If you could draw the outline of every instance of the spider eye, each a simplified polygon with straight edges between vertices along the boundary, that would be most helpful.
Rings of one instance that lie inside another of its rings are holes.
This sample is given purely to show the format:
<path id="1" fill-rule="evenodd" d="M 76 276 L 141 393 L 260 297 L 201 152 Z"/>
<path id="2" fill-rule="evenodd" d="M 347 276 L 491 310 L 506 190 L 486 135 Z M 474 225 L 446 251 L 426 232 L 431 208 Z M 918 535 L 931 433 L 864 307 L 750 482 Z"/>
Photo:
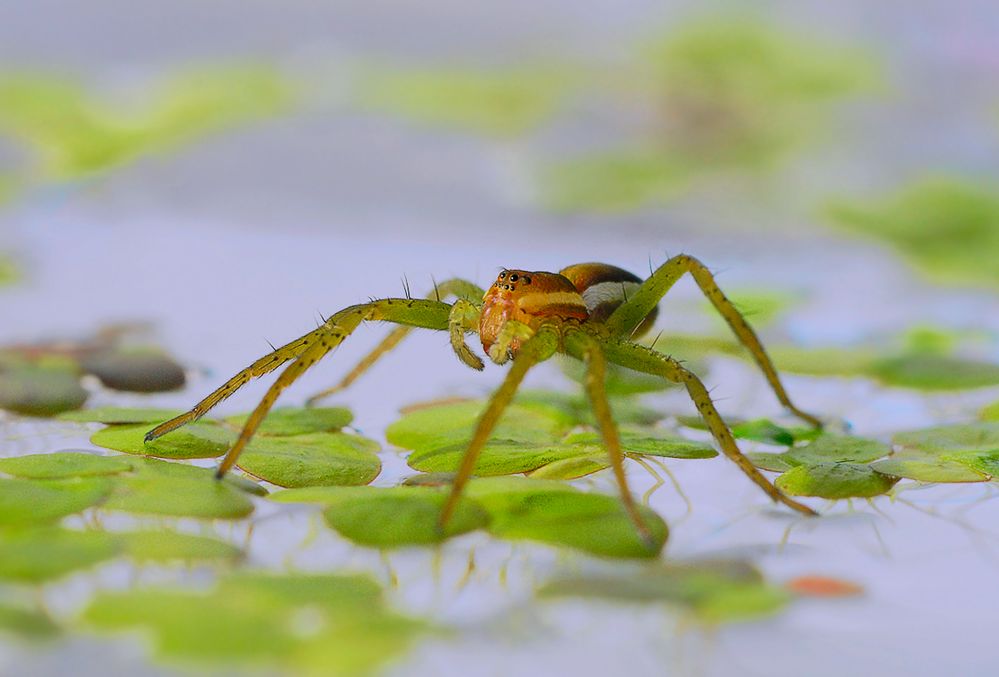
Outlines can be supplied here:
<path id="1" fill-rule="evenodd" d="M 516 282 L 519 278 L 519 276 L 515 273 L 514 273 L 509 278 L 511 282 Z"/>
<path id="2" fill-rule="evenodd" d="M 531 284 L 531 278 L 526 276 L 523 279 L 524 284 Z"/>
<path id="3" fill-rule="evenodd" d="M 501 279 L 501 280 L 506 278 L 506 272 L 504 271 L 499 274 L 499 279 Z"/>

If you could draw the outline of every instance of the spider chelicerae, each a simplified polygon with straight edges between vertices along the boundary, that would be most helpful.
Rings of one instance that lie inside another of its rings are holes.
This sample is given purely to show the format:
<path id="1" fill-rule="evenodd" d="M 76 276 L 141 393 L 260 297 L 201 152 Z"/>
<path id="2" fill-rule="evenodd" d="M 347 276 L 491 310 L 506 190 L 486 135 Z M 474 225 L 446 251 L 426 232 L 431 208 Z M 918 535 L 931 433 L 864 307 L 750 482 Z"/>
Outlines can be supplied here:
<path id="1" fill-rule="evenodd" d="M 477 333 L 488 357 L 497 364 L 512 363 L 504 380 L 480 416 L 439 518 L 441 526 L 446 525 L 491 433 L 529 369 L 559 352 L 580 359 L 586 364 L 585 385 L 626 510 L 643 537 L 650 538 L 627 484 L 623 463 L 624 454 L 605 390 L 607 364 L 657 376 L 684 386 L 722 452 L 773 499 L 801 513 L 815 514 L 810 508 L 783 494 L 742 454 L 701 380 L 674 358 L 634 341 L 653 325 L 659 301 L 685 273 L 689 273 L 759 366 L 780 402 L 797 417 L 818 428 L 822 422 L 792 404 L 771 361 L 754 330 L 717 285 L 711 272 L 698 260 L 683 253 L 668 260 L 643 281 L 628 271 L 603 263 L 574 264 L 556 273 L 504 269 L 487 291 L 470 282 L 456 278 L 436 285 L 431 299 L 388 298 L 351 306 L 331 315 L 320 327 L 260 358 L 203 399 L 189 411 L 159 425 L 146 435 L 147 442 L 197 419 L 251 380 L 290 362 L 248 418 L 238 438 L 220 464 L 216 475 L 221 478 L 233 465 L 282 391 L 342 342 L 363 322 L 382 321 L 400 325 L 334 387 L 311 398 L 310 403 L 348 386 L 415 327 L 448 332 L 456 356 L 472 369 L 483 370 L 484 363 L 465 342 L 466 334 Z"/>

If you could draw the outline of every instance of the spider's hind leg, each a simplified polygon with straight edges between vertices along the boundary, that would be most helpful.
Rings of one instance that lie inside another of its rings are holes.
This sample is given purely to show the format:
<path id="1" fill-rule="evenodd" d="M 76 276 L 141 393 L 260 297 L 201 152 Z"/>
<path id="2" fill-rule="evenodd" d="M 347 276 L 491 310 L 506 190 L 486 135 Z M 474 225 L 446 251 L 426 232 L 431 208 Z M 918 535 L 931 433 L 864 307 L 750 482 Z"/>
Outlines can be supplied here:
<path id="1" fill-rule="evenodd" d="M 453 296 L 457 298 L 450 315 L 449 326 L 452 346 L 461 361 L 472 368 L 480 370 L 484 367 L 483 363 L 468 347 L 464 341 L 464 333 L 477 330 L 478 320 L 478 307 L 473 303 L 480 300 L 484 293 L 482 289 L 471 282 L 457 278 L 453 278 L 435 285 L 434 291 L 427 295 L 427 299 L 441 301 Z M 311 396 L 306 401 L 306 406 L 313 406 L 321 400 L 345 389 L 366 372 L 386 354 L 398 346 L 411 331 L 413 327 L 399 326 L 394 329 L 373 349 L 367 354 L 335 385 Z"/>
<path id="2" fill-rule="evenodd" d="M 740 450 L 730 430 L 718 412 L 705 386 L 697 376 L 680 365 L 676 360 L 643 346 L 629 342 L 610 340 L 602 345 L 609 361 L 627 368 L 661 377 L 684 386 L 723 453 L 738 465 L 745 474 L 775 501 L 782 503 L 799 512 L 808 515 L 816 515 L 815 511 L 781 492 L 764 476 Z"/>
<path id="3" fill-rule="evenodd" d="M 749 351 L 782 405 L 799 418 L 817 428 L 823 427 L 820 419 L 796 407 L 790 399 L 769 356 L 755 332 L 742 314 L 720 289 L 709 269 L 697 259 L 683 253 L 670 259 L 656 270 L 631 297 L 615 310 L 605 323 L 615 336 L 626 338 L 630 336 L 678 280 L 689 272 L 703 293 L 727 323 L 740 343 Z"/>

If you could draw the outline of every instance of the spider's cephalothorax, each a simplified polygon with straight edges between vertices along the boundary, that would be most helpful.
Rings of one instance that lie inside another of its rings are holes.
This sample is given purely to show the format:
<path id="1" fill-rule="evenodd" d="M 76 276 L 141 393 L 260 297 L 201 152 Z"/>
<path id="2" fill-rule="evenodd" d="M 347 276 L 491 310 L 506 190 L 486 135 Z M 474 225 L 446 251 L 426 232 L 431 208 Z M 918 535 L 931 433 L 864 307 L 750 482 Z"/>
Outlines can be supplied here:
<path id="1" fill-rule="evenodd" d="M 772 498 L 802 513 L 815 514 L 811 509 L 784 495 L 743 455 L 700 379 L 672 357 L 632 341 L 654 323 L 659 302 L 681 276 L 688 272 L 759 366 L 780 402 L 798 417 L 818 427 L 820 420 L 792 405 L 772 363 L 751 326 L 717 286 L 710 271 L 695 258 L 682 254 L 666 261 L 644 281 L 622 269 L 607 264 L 591 263 L 571 265 L 557 273 L 503 270 L 488 291 L 458 278 L 437 285 L 428 299 L 390 298 L 352 306 L 333 314 L 322 326 L 262 357 L 218 388 L 187 412 L 154 428 L 145 436 L 148 441 L 197 419 L 249 381 L 290 362 L 243 426 L 240 435 L 219 466 L 218 477 L 232 467 L 281 392 L 306 370 L 334 349 L 364 321 L 385 321 L 399 325 L 334 387 L 311 398 L 310 402 L 346 387 L 401 341 L 413 327 L 447 331 L 455 353 L 467 366 L 482 370 L 484 363 L 464 341 L 467 333 L 478 333 L 489 359 L 501 364 L 514 358 L 502 386 L 495 392 L 481 416 L 453 482 L 451 492 L 439 519 L 446 524 L 488 438 L 530 368 L 560 352 L 584 361 L 588 370 L 585 385 L 627 511 L 643 536 L 649 536 L 627 485 L 624 469 L 624 452 L 603 386 L 608 362 L 684 386 L 722 452 Z"/>

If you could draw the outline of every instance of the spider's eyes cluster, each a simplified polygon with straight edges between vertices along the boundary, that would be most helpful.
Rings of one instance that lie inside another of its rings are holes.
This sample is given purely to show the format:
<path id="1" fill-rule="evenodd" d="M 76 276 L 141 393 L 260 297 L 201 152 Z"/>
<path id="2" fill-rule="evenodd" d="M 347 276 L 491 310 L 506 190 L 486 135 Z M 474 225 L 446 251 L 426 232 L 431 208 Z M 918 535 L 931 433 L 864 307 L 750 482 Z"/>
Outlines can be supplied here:
<path id="1" fill-rule="evenodd" d="M 522 276 L 517 273 L 509 273 L 509 282 L 514 283 L 520 280 L 525 284 L 531 284 L 531 278 L 528 276 Z M 501 284 L 497 281 L 496 286 L 499 288 L 512 291 L 515 289 L 512 285 L 506 284 Z M 507 271 L 504 271 L 499 274 L 499 280 L 506 280 L 508 276 Z"/>

